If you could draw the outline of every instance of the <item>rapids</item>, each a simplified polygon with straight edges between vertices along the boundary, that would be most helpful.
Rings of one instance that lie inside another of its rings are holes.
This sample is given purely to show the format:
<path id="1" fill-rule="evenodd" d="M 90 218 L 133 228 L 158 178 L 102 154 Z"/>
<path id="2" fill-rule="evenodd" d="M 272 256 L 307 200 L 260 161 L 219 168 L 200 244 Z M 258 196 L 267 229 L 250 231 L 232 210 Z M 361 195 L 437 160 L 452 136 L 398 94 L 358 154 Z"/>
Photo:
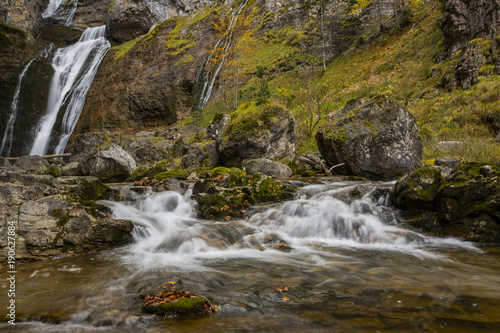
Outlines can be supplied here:
<path id="1" fill-rule="evenodd" d="M 183 195 L 173 192 L 137 194 L 122 189 L 126 201 L 108 203 L 115 217 L 131 220 L 135 223 L 134 244 L 92 255 L 35 262 L 18 263 L 18 320 L 26 320 L 14 327 L 0 326 L 18 332 L 167 332 L 202 331 L 219 332 L 262 331 L 355 332 L 492 332 L 500 326 L 500 249 L 480 250 L 471 244 L 458 240 L 432 237 L 412 231 L 399 224 L 397 214 L 388 207 L 390 196 L 383 196 L 374 201 L 371 194 L 379 187 L 389 187 L 393 184 L 363 184 L 373 189 L 361 198 L 349 199 L 347 194 L 360 184 L 351 182 L 303 186 L 294 201 L 258 207 L 245 219 L 236 221 L 205 221 L 196 219 L 196 204 L 190 200 L 190 191 Z M 190 318 L 160 320 L 140 312 L 143 296 L 166 281 L 176 281 L 183 289 L 214 298 L 220 309 L 218 313 Z M 6 294 L 4 281 L 2 294 Z"/>

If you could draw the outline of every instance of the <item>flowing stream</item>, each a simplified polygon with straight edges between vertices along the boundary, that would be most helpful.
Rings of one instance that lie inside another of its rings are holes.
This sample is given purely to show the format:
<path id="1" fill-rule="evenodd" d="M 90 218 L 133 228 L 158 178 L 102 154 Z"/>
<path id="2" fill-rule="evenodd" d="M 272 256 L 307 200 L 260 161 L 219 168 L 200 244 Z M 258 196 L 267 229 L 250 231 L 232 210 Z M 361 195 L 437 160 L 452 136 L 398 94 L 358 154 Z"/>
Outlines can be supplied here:
<path id="1" fill-rule="evenodd" d="M 23 79 L 26 73 L 30 66 L 36 59 L 35 57 L 27 64 L 19 76 L 12 104 L 11 105 L 11 114 L 7 123 L 6 129 L 4 134 L 0 148 L 0 155 L 5 156 L 10 156 L 14 134 L 14 126 L 17 119 L 17 116 L 19 104 L 19 98 Z"/>
<path id="2" fill-rule="evenodd" d="M 68 47 L 57 49 L 52 64 L 55 72 L 51 82 L 46 115 L 40 120 L 30 155 L 43 155 L 47 153 L 50 145 L 55 124 L 60 112 L 64 112 L 59 137 L 55 143 L 56 147 L 54 153 L 58 154 L 63 152 L 70 137 L 75 127 L 84 105 L 86 97 L 98 68 L 101 62 L 111 45 L 104 37 L 105 31 L 105 26 L 86 29 L 77 43 Z"/>
<path id="3" fill-rule="evenodd" d="M 244 0 L 237 8 L 233 10 L 229 18 L 229 21 L 227 27 L 222 36 L 217 42 L 213 48 L 212 52 L 208 56 L 204 62 L 202 67 L 199 72 L 196 82 L 200 89 L 198 102 L 198 109 L 203 108 L 208 102 L 211 96 L 211 95 L 215 81 L 226 60 L 229 51 L 232 45 L 233 32 L 241 12 L 248 2 L 248 0 Z"/>
<path id="4" fill-rule="evenodd" d="M 91 255 L 34 262 L 17 263 L 18 277 L 16 298 L 18 319 L 28 321 L 9 328 L 12 332 L 279 332 L 495 332 L 500 326 L 500 249 L 480 250 L 466 242 L 423 235 L 398 225 L 397 217 L 387 205 L 391 198 L 383 196 L 374 202 L 370 195 L 379 188 L 392 184 L 362 184 L 370 189 L 364 197 L 352 200 L 349 195 L 359 183 L 329 183 L 302 187 L 296 200 L 274 205 L 256 207 L 247 219 L 235 221 L 204 221 L 196 219 L 195 204 L 189 199 L 190 193 L 183 195 L 173 192 L 137 194 L 124 192 L 127 201 L 108 203 L 116 217 L 133 220 L 135 242 L 128 246 Z M 177 281 L 178 288 L 213 298 L 221 311 L 209 315 L 161 320 L 140 312 L 144 296 L 166 281 Z M 1 294 L 6 295 L 7 282 L 3 282 Z"/>
<path id="5" fill-rule="evenodd" d="M 49 4 L 43 13 L 42 17 L 47 20 L 56 17 L 59 22 L 65 24 L 63 25 L 70 26 L 73 22 L 74 16 L 77 10 L 78 6 L 78 0 L 71 0 L 67 1 L 57 0 L 50 0 Z"/>

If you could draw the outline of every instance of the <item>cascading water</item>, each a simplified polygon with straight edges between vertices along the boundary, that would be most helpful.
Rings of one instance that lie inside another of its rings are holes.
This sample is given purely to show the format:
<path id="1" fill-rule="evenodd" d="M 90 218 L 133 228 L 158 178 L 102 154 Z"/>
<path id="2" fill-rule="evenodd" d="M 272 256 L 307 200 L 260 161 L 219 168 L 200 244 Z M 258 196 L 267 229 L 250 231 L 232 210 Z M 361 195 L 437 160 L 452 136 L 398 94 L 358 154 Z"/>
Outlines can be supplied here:
<path id="1" fill-rule="evenodd" d="M 71 0 L 65 3 L 61 0 L 50 0 L 49 4 L 43 13 L 42 16 L 45 20 L 57 17 L 57 21 L 64 24 L 64 25 L 69 26 L 72 24 L 78 5 L 78 0 Z"/>
<path id="2" fill-rule="evenodd" d="M 272 260 L 276 255 L 276 246 L 287 246 L 307 253 L 314 252 L 317 247 L 341 247 L 375 249 L 407 253 L 420 258 L 437 258 L 440 257 L 425 247 L 453 245 L 473 249 L 471 245 L 457 241 L 428 237 L 412 231 L 399 228 L 395 217 L 389 208 L 383 206 L 384 198 L 374 203 L 367 197 L 347 203 L 339 199 L 345 192 L 353 190 L 351 186 L 325 190 L 318 186 L 305 187 L 299 199 L 268 208 L 251 216 L 248 220 L 230 223 L 223 226 L 217 223 L 196 220 L 191 205 L 187 200 L 189 193 L 184 197 L 174 192 L 167 192 L 148 196 L 139 199 L 135 204 L 113 203 L 112 208 L 116 218 L 132 220 L 136 224 L 135 237 L 136 243 L 126 257 L 129 264 L 141 266 L 146 269 L 159 264 L 164 266 L 185 267 L 189 265 L 203 270 L 203 260 L 216 258 L 225 259 L 232 257 L 253 258 Z"/>
<path id="3" fill-rule="evenodd" d="M 227 27 L 222 37 L 217 42 L 213 48 L 212 52 L 206 58 L 198 74 L 196 83 L 199 88 L 199 96 L 195 102 L 198 103 L 198 109 L 202 108 L 207 104 L 212 92 L 215 81 L 226 60 L 229 51 L 232 45 L 233 32 L 241 12 L 248 2 L 248 0 L 245 0 L 231 13 Z"/>
<path id="4" fill-rule="evenodd" d="M 269 206 L 255 207 L 255 213 L 244 220 L 230 221 L 202 221 L 195 218 L 196 203 L 190 200 L 190 191 L 183 195 L 172 192 L 138 194 L 122 189 L 122 202 L 108 202 L 115 217 L 134 221 L 134 244 L 96 254 L 35 262 L 16 263 L 18 274 L 21 278 L 16 293 L 16 310 L 29 321 L 11 326 L 0 322 L 0 330 L 6 328 L 11 332 L 184 332 L 237 332 L 375 332 L 493 332 L 498 327 L 500 300 L 500 249 L 481 251 L 469 244 L 458 240 L 430 237 L 399 227 L 391 209 L 384 205 L 388 200 L 387 189 L 394 184 L 356 183 L 351 182 L 306 186 L 301 188 L 296 200 Z M 153 317 L 140 312 L 146 296 L 167 281 L 176 281 L 179 289 L 213 297 L 221 310 L 216 314 L 186 318 Z M 365 196 L 353 199 L 353 192 L 361 187 Z M 0 268 L 0 274 L 7 272 L 8 268 Z"/>
<path id="5" fill-rule="evenodd" d="M 56 11 L 59 7 L 62 2 L 62 0 L 50 0 L 50 1 L 47 7 L 43 13 L 42 16 L 44 19 L 52 16 Z"/>
<path id="6" fill-rule="evenodd" d="M 47 153 L 51 139 L 52 133 L 60 110 L 65 109 L 61 133 L 54 152 L 59 153 L 63 152 L 77 122 L 84 105 L 85 99 L 101 61 L 110 47 L 110 43 L 104 38 L 105 26 L 86 29 L 78 42 L 71 46 L 58 49 L 52 63 L 55 73 L 52 79 L 50 89 L 46 115 L 40 120 L 30 155 L 43 155 Z"/>
<path id="7" fill-rule="evenodd" d="M 35 57 L 27 64 L 19 76 L 13 100 L 11 106 L 11 114 L 9 118 L 3 138 L 0 148 L 0 155 L 9 156 L 11 152 L 14 133 L 14 125 L 17 118 L 19 98 L 21 89 L 22 82 L 25 75 L 30 66 L 36 59 Z"/>

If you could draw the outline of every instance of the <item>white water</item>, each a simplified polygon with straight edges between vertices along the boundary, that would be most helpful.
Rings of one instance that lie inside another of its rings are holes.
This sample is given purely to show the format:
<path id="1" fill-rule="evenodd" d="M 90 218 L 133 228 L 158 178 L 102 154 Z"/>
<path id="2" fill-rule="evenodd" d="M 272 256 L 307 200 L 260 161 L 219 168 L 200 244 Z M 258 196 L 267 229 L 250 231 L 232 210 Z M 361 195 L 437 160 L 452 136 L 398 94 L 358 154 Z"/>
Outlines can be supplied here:
<path id="1" fill-rule="evenodd" d="M 72 24 L 78 5 L 78 0 L 73 0 L 65 5 L 61 6 L 63 0 L 51 0 L 45 11 L 43 12 L 42 17 L 46 19 L 56 16 L 61 17 L 63 22 L 66 26 L 70 26 Z"/>
<path id="2" fill-rule="evenodd" d="M 111 45 L 104 37 L 105 26 L 86 29 L 78 42 L 71 46 L 58 49 L 54 57 L 52 64 L 55 71 L 51 83 L 46 114 L 40 121 L 37 129 L 34 143 L 31 150 L 30 155 L 43 155 L 47 153 L 53 129 L 60 111 L 66 105 L 60 138 L 54 153 L 62 153 L 75 127 L 84 105 L 86 97 L 98 68 L 103 58 Z"/>
<path id="3" fill-rule="evenodd" d="M 43 18 L 47 18 L 52 16 L 56 11 L 62 2 L 62 0 L 50 0 L 50 1 L 47 7 L 43 13 L 42 16 Z"/>
<path id="4" fill-rule="evenodd" d="M 267 208 L 244 221 L 223 222 L 199 221 L 194 218 L 193 203 L 176 192 L 166 192 L 159 194 L 151 194 L 141 197 L 133 204 L 119 203 L 112 203 L 112 209 L 116 218 L 132 220 L 135 225 L 135 244 L 128 248 L 122 259 L 128 264 L 146 271 L 155 267 L 168 267 L 185 270 L 205 270 L 210 262 L 230 259 L 249 258 L 265 262 L 296 260 L 297 255 L 304 256 L 313 261 L 320 257 L 329 257 L 337 251 L 331 249 L 379 251 L 387 253 L 403 253 L 422 260 L 446 260 L 445 256 L 435 251 L 436 248 L 458 248 L 479 251 L 471 244 L 454 239 L 432 238 L 394 225 L 396 221 L 390 209 L 365 198 L 346 203 L 336 198 L 345 188 L 336 189 L 326 186 L 313 186 L 304 190 L 303 198 Z M 381 218 L 384 213 L 388 217 L 389 224 L 383 222 Z M 292 250 L 288 253 L 278 250 L 285 246 Z M 307 194 L 309 190 L 320 193 L 311 196 Z M 319 266 L 325 259 L 318 260 Z"/>
<path id="5" fill-rule="evenodd" d="M 202 87 L 199 102 L 199 110 L 207 104 L 212 92 L 215 81 L 226 60 L 229 50 L 232 45 L 232 40 L 233 32 L 240 14 L 249 0 L 245 0 L 241 5 L 232 12 L 229 21 L 227 28 L 222 37 L 217 42 L 213 48 L 213 50 L 208 56 L 198 74 L 197 82 L 202 82 Z M 215 62 L 215 71 L 212 67 Z"/>
<path id="6" fill-rule="evenodd" d="M 14 125 L 16 121 L 17 117 L 18 109 L 19 97 L 21 89 L 22 81 L 26 73 L 30 66 L 36 58 L 34 58 L 27 64 L 19 76 L 13 100 L 11 106 L 11 114 L 9 118 L 3 138 L 0 148 L 0 155 L 9 156 L 11 152 L 14 132 Z"/>

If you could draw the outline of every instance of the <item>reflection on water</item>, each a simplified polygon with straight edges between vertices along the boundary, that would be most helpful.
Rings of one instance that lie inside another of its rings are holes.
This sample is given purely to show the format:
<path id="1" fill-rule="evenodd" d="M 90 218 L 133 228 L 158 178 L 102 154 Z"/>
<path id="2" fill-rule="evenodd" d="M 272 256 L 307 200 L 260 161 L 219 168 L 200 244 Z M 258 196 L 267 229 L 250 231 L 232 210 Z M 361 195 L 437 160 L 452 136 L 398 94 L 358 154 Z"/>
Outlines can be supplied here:
<path id="1" fill-rule="evenodd" d="M 131 219 L 138 226 L 135 231 L 135 243 L 126 247 L 82 257 L 18 263 L 17 318 L 28 322 L 14 327 L 0 326 L 13 332 L 138 332 L 230 331 L 405 332 L 495 332 L 500 326 L 500 249 L 481 251 L 469 244 L 453 239 L 432 238 L 398 227 L 394 215 L 385 205 L 389 200 L 387 196 L 374 199 L 368 195 L 349 201 L 347 193 L 353 190 L 353 183 L 305 187 L 295 201 L 260 209 L 245 221 L 217 222 L 196 220 L 192 205 L 187 198 L 172 192 L 151 195 L 126 203 L 110 203 L 116 217 Z M 164 281 L 178 281 L 181 288 L 215 298 L 221 312 L 210 315 L 161 321 L 140 312 L 142 297 Z M 6 281 L 1 286 L 2 300 L 6 298 Z M 373 185 L 366 193 L 376 190 Z M 288 291 L 276 291 L 287 287 Z"/>

